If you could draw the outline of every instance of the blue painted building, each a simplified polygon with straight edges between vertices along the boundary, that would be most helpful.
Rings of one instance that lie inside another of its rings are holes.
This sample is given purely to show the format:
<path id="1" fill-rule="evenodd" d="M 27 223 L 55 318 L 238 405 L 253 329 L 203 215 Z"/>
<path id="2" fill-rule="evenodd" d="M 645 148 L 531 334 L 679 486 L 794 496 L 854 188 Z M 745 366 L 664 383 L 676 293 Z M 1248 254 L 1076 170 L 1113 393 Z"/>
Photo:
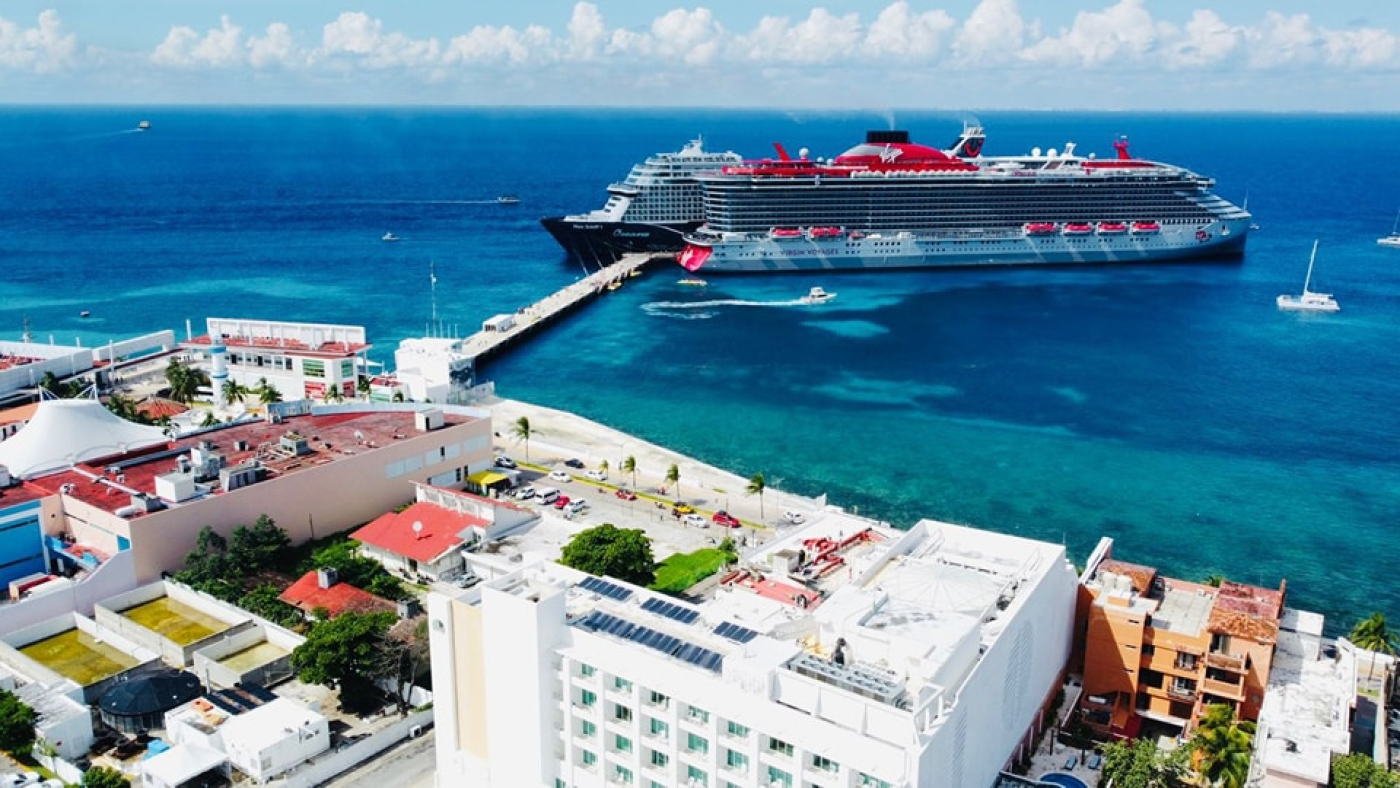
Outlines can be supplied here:
<path id="1" fill-rule="evenodd" d="M 47 570 L 41 522 L 41 500 L 30 500 L 7 506 L 0 505 L 0 587 L 7 587 L 10 582 L 28 575 Z"/>

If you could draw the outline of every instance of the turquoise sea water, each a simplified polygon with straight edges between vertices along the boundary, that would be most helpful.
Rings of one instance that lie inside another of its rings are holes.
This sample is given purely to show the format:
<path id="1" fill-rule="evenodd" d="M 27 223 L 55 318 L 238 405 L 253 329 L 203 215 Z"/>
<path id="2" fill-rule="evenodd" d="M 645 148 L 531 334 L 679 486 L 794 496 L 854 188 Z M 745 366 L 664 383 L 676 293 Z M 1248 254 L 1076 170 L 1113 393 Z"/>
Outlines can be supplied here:
<path id="1" fill-rule="evenodd" d="M 1064 542 L 1080 561 L 1102 534 L 1118 540 L 1118 555 L 1191 579 L 1213 573 L 1274 587 L 1286 576 L 1291 604 L 1326 612 L 1335 631 L 1374 609 L 1400 615 L 1390 553 L 1400 544 L 1400 252 L 1375 246 L 1400 209 L 1399 117 L 985 114 L 989 155 L 1076 144 L 1105 156 L 1114 133 L 1129 133 L 1135 154 L 1180 164 L 1217 178 L 1221 195 L 1250 205 L 1260 225 L 1242 262 L 1089 268 L 713 277 L 705 289 L 678 286 L 682 273 L 661 267 L 590 305 L 485 370 L 503 395 L 567 409 L 745 475 L 762 470 L 772 483 L 900 524 L 933 517 Z M 535 222 L 540 216 L 592 209 L 636 160 L 704 133 L 708 146 L 762 157 L 772 141 L 833 156 L 887 119 L 862 114 L 453 110 L 11 110 L 0 111 L 0 285 L 0 337 L 16 338 L 27 315 L 37 336 L 87 344 L 218 316 L 365 323 L 384 362 L 400 338 L 421 334 L 429 315 L 428 261 L 436 261 L 439 314 L 464 334 L 496 312 L 511 311 L 582 275 Z M 1299 290 L 1313 238 L 1321 239 L 1314 288 L 1336 293 L 1344 311 L 1326 316 L 1280 313 L 1272 299 Z M 949 114 L 896 116 L 918 139 L 942 145 L 956 136 L 961 119 Z M 819 308 L 789 304 L 815 284 L 839 295 Z M 506 192 L 522 196 L 518 207 L 493 203 Z M 130 131 L 145 117 L 152 131 Z"/>

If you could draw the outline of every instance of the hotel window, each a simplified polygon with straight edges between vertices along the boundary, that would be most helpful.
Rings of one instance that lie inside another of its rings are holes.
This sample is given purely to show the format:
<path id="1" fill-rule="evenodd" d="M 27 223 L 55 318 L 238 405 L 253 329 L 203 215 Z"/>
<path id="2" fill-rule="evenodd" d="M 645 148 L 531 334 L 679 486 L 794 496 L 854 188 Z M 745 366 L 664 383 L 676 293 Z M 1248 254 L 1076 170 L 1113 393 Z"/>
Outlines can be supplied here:
<path id="1" fill-rule="evenodd" d="M 596 703 L 597 697 L 594 692 L 587 690 L 581 690 L 581 704 L 585 707 L 591 707 Z"/>
<path id="2" fill-rule="evenodd" d="M 709 719 L 709 712 L 700 708 L 691 705 L 688 709 L 688 716 L 693 720 L 703 723 L 708 723 Z"/>
<path id="3" fill-rule="evenodd" d="M 615 781 L 622 783 L 631 784 L 633 780 L 633 774 L 631 770 L 621 765 L 615 765 Z"/>
<path id="4" fill-rule="evenodd" d="M 829 759 L 819 755 L 814 755 L 812 764 L 814 768 L 823 771 L 835 773 L 839 768 L 837 763 Z"/>
<path id="5" fill-rule="evenodd" d="M 616 735 L 614 743 L 617 750 L 621 752 L 628 753 L 632 752 L 632 741 L 628 737 L 621 735 Z"/>
<path id="6" fill-rule="evenodd" d="M 352 379 L 354 375 L 354 366 L 353 361 L 347 360 L 343 360 L 341 363 L 341 379 L 343 380 Z"/>
<path id="7" fill-rule="evenodd" d="M 649 722 L 649 729 L 651 734 L 664 739 L 668 737 L 668 724 L 662 720 L 651 718 Z"/>
<path id="8" fill-rule="evenodd" d="M 782 740 L 770 737 L 768 744 L 768 749 L 774 752 L 789 756 L 793 755 L 794 750 L 793 745 Z"/>
<path id="9" fill-rule="evenodd" d="M 595 669 L 593 666 L 586 664 L 580 664 L 579 669 L 580 675 L 584 677 L 591 677 L 595 674 Z"/>
<path id="10" fill-rule="evenodd" d="M 316 378 L 326 378 L 324 362 L 318 360 L 304 359 L 302 362 L 302 372 L 304 376 Z"/>
<path id="11" fill-rule="evenodd" d="M 705 755 L 708 751 L 708 740 L 698 734 L 690 733 L 687 736 L 687 750 Z"/>
<path id="12" fill-rule="evenodd" d="M 861 772 L 859 775 L 858 784 L 862 788 L 892 788 L 891 783 Z"/>
<path id="13" fill-rule="evenodd" d="M 703 770 L 694 766 L 687 766 L 687 779 L 695 782 L 696 785 L 704 786 L 708 785 L 708 774 Z"/>
<path id="14" fill-rule="evenodd" d="M 748 727 L 733 721 L 729 721 L 727 724 L 727 731 L 729 735 L 740 738 L 746 738 L 750 732 Z"/>
<path id="15" fill-rule="evenodd" d="M 622 721 L 631 721 L 633 716 L 630 708 L 622 705 L 617 705 L 615 708 L 614 715 L 615 719 Z"/>
<path id="16" fill-rule="evenodd" d="M 785 771 L 776 767 L 769 766 L 767 771 L 768 773 L 768 785 L 778 784 L 789 787 L 792 785 L 792 775 Z"/>
<path id="17" fill-rule="evenodd" d="M 734 750 L 726 750 L 726 765 L 737 771 L 746 772 L 748 768 L 748 759 L 746 755 Z"/>
<path id="18" fill-rule="evenodd" d="M 655 766 L 664 768 L 669 764 L 669 756 L 659 750 L 651 750 L 650 763 Z"/>
<path id="19" fill-rule="evenodd" d="M 620 677 L 614 677 L 614 687 L 619 690 L 630 692 L 633 686 L 632 682 Z"/>
<path id="20" fill-rule="evenodd" d="M 596 724 L 590 721 L 584 720 L 581 725 L 581 736 L 592 738 L 596 734 Z"/>
<path id="21" fill-rule="evenodd" d="M 669 697 L 662 693 L 653 690 L 650 693 L 649 698 L 649 702 L 653 705 L 664 707 L 668 706 L 669 701 Z"/>
<path id="22" fill-rule="evenodd" d="M 597 761 L 597 756 L 592 751 L 586 750 L 582 750 L 582 755 L 581 759 L 582 763 L 585 767 L 591 767 L 595 765 Z"/>

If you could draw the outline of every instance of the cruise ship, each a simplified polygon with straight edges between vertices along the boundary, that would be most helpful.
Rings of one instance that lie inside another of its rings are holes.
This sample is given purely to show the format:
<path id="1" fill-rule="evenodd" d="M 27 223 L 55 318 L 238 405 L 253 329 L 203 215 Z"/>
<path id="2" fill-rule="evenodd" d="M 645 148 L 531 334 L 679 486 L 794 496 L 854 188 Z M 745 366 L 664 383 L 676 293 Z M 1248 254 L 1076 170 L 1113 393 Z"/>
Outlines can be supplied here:
<path id="1" fill-rule="evenodd" d="M 982 157 L 984 129 L 968 124 L 950 148 L 940 149 L 911 142 L 907 131 L 872 131 L 864 142 L 829 160 L 790 157 L 777 145 L 778 158 L 738 164 L 695 176 L 703 196 L 705 224 L 688 234 L 679 261 L 689 271 L 717 272 L 1103 263 L 1237 257 L 1243 253 L 1251 221 L 1249 212 L 1212 193 L 1213 180 L 1177 166 L 1132 157 L 1125 137 L 1115 141 L 1116 157 L 1079 156 L 1070 142 L 1061 151 L 1033 149 L 1028 156 Z"/>
<path id="2" fill-rule="evenodd" d="M 657 154 L 634 166 L 623 181 L 608 185 L 608 201 L 602 208 L 583 214 L 544 218 L 541 223 L 568 253 L 584 261 L 601 265 L 614 262 L 624 254 L 639 252 L 680 252 L 685 246 L 683 234 L 699 227 L 704 217 L 700 188 L 695 179 L 696 174 L 741 165 L 743 158 L 732 152 L 717 153 L 704 151 L 703 139 L 695 139 L 678 152 Z"/>

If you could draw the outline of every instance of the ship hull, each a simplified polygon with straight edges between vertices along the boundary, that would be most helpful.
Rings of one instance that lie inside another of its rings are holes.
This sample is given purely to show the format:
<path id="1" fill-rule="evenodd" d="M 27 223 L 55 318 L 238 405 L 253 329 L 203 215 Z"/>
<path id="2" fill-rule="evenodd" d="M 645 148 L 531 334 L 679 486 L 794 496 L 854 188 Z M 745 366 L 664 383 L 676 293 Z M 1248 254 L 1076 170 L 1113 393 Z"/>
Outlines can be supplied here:
<path id="1" fill-rule="evenodd" d="M 911 233 L 875 234 L 862 238 L 816 239 L 810 238 L 696 242 L 680 255 L 680 263 L 689 270 L 707 273 L 853 270 L 940 267 L 1063 265 L 1160 262 L 1238 257 L 1244 253 L 1249 227 L 1248 218 L 1165 228 L 1152 235 L 1041 236 L 1020 234 L 1004 237 L 977 237 L 917 236 Z"/>
<path id="2" fill-rule="evenodd" d="M 565 217 L 542 218 L 541 224 L 570 256 L 591 263 L 606 264 L 618 261 L 623 255 L 635 253 L 677 253 L 685 247 L 684 235 L 700 226 L 700 221 L 682 223 L 654 224 L 576 220 Z"/>

